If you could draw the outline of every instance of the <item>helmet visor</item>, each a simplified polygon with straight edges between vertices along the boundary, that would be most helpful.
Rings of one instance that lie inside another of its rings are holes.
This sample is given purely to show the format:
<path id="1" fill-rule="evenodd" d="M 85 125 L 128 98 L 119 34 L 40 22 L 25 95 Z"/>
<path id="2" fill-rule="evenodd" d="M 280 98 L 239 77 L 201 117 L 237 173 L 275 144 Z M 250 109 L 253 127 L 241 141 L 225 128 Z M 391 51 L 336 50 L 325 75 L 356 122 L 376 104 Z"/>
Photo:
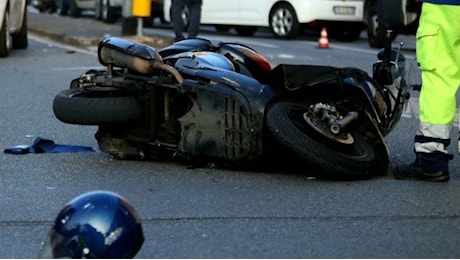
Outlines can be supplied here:
<path id="1" fill-rule="evenodd" d="M 55 231 L 53 228 L 48 233 L 44 241 L 37 257 L 41 259 L 72 258 L 92 258 L 89 251 L 90 251 L 81 238 L 77 236 L 75 236 L 69 239 Z"/>

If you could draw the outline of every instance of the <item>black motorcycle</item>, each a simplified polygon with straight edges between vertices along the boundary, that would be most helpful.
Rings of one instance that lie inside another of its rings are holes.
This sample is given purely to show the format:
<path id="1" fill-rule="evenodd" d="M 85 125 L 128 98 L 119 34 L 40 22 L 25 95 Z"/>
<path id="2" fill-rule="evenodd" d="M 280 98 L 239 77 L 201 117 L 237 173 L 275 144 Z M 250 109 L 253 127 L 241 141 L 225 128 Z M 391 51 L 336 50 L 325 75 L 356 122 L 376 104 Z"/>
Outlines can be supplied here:
<path id="1" fill-rule="evenodd" d="M 372 77 L 358 68 L 348 67 L 341 68 L 328 66 L 282 64 L 272 68 L 266 59 L 255 50 L 243 44 L 231 42 L 213 42 L 206 39 L 189 39 L 177 42 L 159 51 L 153 47 L 115 37 L 102 39 L 98 47 L 98 61 L 107 68 L 100 70 L 90 70 L 72 81 L 70 88 L 59 93 L 54 99 L 53 110 L 57 118 L 67 124 L 98 125 L 96 136 L 100 150 L 121 159 L 141 159 L 160 160 L 175 158 L 196 164 L 205 163 L 230 167 L 248 167 L 270 165 L 281 165 L 289 158 L 304 165 L 308 165 L 328 176 L 350 179 L 363 178 L 385 174 L 389 161 L 387 147 L 384 138 L 398 122 L 409 97 L 410 87 L 407 83 L 405 59 L 399 49 L 391 48 L 390 42 L 378 55 L 379 60 L 374 64 Z"/>

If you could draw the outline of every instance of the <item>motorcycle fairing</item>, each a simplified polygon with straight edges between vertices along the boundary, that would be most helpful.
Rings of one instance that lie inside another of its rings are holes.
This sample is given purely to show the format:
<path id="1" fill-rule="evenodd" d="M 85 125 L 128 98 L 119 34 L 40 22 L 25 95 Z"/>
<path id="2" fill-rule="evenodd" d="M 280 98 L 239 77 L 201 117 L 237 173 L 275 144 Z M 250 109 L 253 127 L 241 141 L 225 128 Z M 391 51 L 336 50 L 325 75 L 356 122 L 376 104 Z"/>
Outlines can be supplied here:
<path id="1" fill-rule="evenodd" d="M 203 52 L 209 52 L 218 53 L 232 61 L 237 67 L 238 72 L 254 78 L 261 82 L 266 83 L 266 76 L 271 69 L 271 66 L 267 59 L 261 55 L 255 50 L 248 46 L 240 43 L 230 42 L 212 42 L 206 39 L 198 38 L 186 39 L 175 43 L 159 51 L 159 53 L 165 60 L 178 57 L 176 55 L 183 55 L 188 53 Z M 238 66 L 239 63 L 243 66 Z"/>
<path id="2" fill-rule="evenodd" d="M 193 80 L 185 80 L 182 85 L 185 91 L 190 95 L 196 97 L 192 107 L 188 112 L 178 119 L 181 127 L 181 139 L 178 145 L 178 150 L 186 155 L 206 157 L 218 162 L 229 163 L 234 166 L 252 162 L 258 159 L 262 156 L 262 137 L 261 135 L 263 127 L 262 119 L 263 115 L 263 107 L 261 103 L 260 108 L 252 108 L 246 96 L 225 84 L 219 83 L 211 86 L 202 84 Z"/>
<path id="3" fill-rule="evenodd" d="M 163 58 L 169 57 L 169 56 L 177 54 L 186 52 L 199 51 L 211 51 L 214 47 L 213 43 L 209 40 L 201 38 L 194 38 L 192 39 L 186 39 L 176 42 L 175 43 L 160 50 L 159 53 Z"/>
<path id="4" fill-rule="evenodd" d="M 241 64 L 249 73 L 250 77 L 253 77 L 262 83 L 266 83 L 267 79 L 267 75 L 271 70 L 271 66 L 268 60 L 263 56 L 253 49 L 243 44 L 236 43 L 220 42 L 218 52 L 231 60 L 236 64 Z"/>
<path id="5" fill-rule="evenodd" d="M 226 66 L 213 66 L 216 61 L 214 56 L 210 60 L 200 58 L 192 53 L 192 55 L 180 54 L 174 65 L 183 75 L 190 75 L 193 79 L 186 79 L 181 85 L 181 92 L 186 93 L 195 97 L 192 108 L 183 116 L 179 120 L 181 127 L 181 139 L 178 146 L 178 150 L 189 155 L 199 155 L 229 163 L 234 166 L 257 161 L 262 155 L 262 143 L 263 115 L 265 106 L 269 99 L 273 97 L 273 90 L 266 85 L 262 84 L 251 76 L 242 74 Z M 207 52 L 198 52 L 205 56 Z"/>
<path id="6" fill-rule="evenodd" d="M 214 67 L 201 63 L 191 57 L 187 58 L 181 58 L 176 61 L 175 66 L 181 73 L 195 77 L 211 82 L 225 84 L 239 91 L 244 92 L 246 96 L 250 96 L 252 100 L 257 100 L 259 97 L 264 98 L 272 95 L 271 88 L 263 84 L 251 77 L 231 70 Z"/>
<path id="7" fill-rule="evenodd" d="M 191 69 L 195 70 L 201 68 L 206 68 L 212 70 L 222 69 L 226 70 L 235 71 L 235 67 L 233 63 L 229 59 L 224 56 L 214 52 L 204 51 L 189 51 L 169 56 L 164 60 L 176 60 L 175 67 L 181 70 L 189 75 L 193 75 L 194 73 Z M 193 60 L 193 63 L 184 64 L 184 63 L 180 61 L 188 60 Z"/>

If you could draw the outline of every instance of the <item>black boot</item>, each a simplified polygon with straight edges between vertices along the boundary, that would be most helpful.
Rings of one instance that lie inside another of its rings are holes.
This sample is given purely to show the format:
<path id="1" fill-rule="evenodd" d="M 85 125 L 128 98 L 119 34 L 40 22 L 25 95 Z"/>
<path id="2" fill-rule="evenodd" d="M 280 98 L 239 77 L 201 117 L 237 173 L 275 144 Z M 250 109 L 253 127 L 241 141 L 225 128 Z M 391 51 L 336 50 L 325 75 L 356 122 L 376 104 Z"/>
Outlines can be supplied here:
<path id="1" fill-rule="evenodd" d="M 453 156 L 449 154 L 441 154 L 437 153 L 435 154 L 417 154 L 416 160 L 412 163 L 408 165 L 395 167 L 393 174 L 395 179 L 404 180 L 417 180 L 435 182 L 447 182 L 450 178 L 448 168 L 448 160 L 452 159 Z M 427 168 L 432 168 L 428 170 Z"/>

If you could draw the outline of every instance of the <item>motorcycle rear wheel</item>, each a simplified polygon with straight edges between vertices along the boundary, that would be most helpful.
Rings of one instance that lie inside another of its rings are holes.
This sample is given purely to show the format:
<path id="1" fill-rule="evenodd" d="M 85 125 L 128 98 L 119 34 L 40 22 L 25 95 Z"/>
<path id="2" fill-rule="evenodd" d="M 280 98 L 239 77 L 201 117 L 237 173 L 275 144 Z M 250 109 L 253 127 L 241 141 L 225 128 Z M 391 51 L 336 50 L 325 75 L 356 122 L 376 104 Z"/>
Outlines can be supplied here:
<path id="1" fill-rule="evenodd" d="M 328 177 L 343 179 L 363 179 L 379 174 L 382 169 L 381 161 L 376 155 L 370 141 L 365 138 L 362 133 L 355 130 L 350 130 L 349 133 L 354 141 L 350 144 L 331 140 L 320 134 L 305 122 L 303 115 L 308 109 L 309 105 L 286 101 L 274 104 L 267 112 L 266 119 L 267 126 L 269 131 L 276 141 L 296 154 L 311 165 L 315 166 L 320 172 Z"/>
<path id="2" fill-rule="evenodd" d="M 98 125 L 118 123 L 134 121 L 141 119 L 142 113 L 141 105 L 137 97 L 132 93 L 120 90 L 110 91 L 87 91 L 77 88 L 73 88 L 60 92 L 55 98 L 53 104 L 53 110 L 55 115 L 60 121 L 71 124 L 86 125 Z"/>

